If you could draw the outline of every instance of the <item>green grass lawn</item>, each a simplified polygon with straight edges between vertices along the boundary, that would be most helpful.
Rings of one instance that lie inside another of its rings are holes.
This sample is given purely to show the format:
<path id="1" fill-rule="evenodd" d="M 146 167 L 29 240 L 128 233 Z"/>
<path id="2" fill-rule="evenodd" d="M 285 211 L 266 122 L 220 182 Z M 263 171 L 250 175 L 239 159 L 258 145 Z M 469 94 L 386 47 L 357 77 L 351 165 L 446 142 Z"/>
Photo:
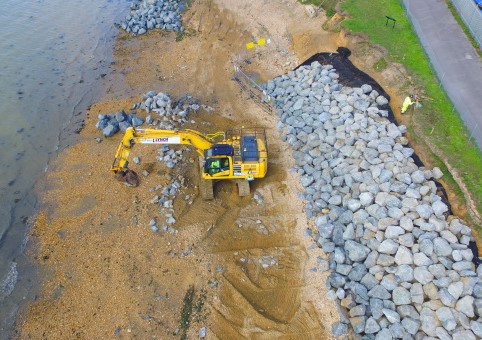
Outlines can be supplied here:
<path id="1" fill-rule="evenodd" d="M 477 211 L 482 212 L 482 152 L 469 140 L 470 136 L 450 101 L 441 87 L 429 63 L 428 58 L 421 46 L 417 36 L 412 29 L 400 0 L 347 0 L 341 3 L 341 8 L 349 14 L 350 18 L 343 22 L 344 27 L 352 32 L 362 32 L 367 33 L 371 42 L 382 46 L 388 50 L 387 60 L 403 64 L 411 74 L 416 86 L 424 90 L 426 96 L 432 99 L 423 102 L 424 107 L 416 113 L 413 118 L 416 124 L 423 127 L 422 132 L 426 139 L 441 150 L 444 156 L 454 168 L 458 169 L 477 204 Z M 394 28 L 386 26 L 386 15 L 397 19 L 396 24 Z M 443 163 L 435 157 L 433 162 L 444 170 Z M 453 191 L 457 192 L 456 185 L 452 178 L 449 183 Z"/>

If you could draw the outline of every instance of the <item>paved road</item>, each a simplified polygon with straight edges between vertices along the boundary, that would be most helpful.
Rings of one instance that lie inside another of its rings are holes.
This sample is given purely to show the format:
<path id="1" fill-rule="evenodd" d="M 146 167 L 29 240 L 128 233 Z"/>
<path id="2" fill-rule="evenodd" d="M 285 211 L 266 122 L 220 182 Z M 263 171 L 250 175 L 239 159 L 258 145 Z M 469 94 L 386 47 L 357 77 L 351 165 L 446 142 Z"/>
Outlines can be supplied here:
<path id="1" fill-rule="evenodd" d="M 454 104 L 479 147 L 482 151 L 482 64 L 481 59 L 448 9 L 445 0 L 403 0 L 409 16 L 418 35 L 448 95 Z"/>

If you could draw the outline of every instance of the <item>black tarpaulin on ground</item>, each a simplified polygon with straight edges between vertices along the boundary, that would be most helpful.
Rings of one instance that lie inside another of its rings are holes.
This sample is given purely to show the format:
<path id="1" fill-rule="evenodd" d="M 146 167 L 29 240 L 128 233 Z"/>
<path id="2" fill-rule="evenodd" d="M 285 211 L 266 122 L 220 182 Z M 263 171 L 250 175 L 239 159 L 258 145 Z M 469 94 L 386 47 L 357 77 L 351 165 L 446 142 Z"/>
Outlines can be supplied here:
<path id="1" fill-rule="evenodd" d="M 382 87 L 370 76 L 353 65 L 353 63 L 347 58 L 351 55 L 351 51 L 347 48 L 343 47 L 339 47 L 337 50 L 338 53 L 330 52 L 318 53 L 314 55 L 295 68 L 295 70 L 305 65 L 310 65 L 317 60 L 322 65 L 332 65 L 338 75 L 339 75 L 338 82 L 344 86 L 351 87 L 360 87 L 365 84 L 369 85 L 381 95 L 385 97 L 390 102 L 390 97 Z M 379 107 L 380 109 L 388 111 L 388 119 L 393 123 L 398 125 L 390 106 L 387 104 Z M 419 158 L 414 153 L 413 157 L 415 162 L 418 166 L 423 166 L 423 164 Z"/>
<path id="2" fill-rule="evenodd" d="M 364 72 L 355 67 L 348 58 L 351 54 L 351 52 L 348 48 L 342 47 L 337 48 L 337 53 L 317 53 L 305 61 L 295 69 L 295 70 L 304 65 L 309 65 L 316 61 L 323 65 L 332 65 L 336 70 L 336 72 L 339 76 L 338 82 L 344 86 L 353 87 L 360 87 L 365 84 L 369 85 L 381 95 L 390 100 L 390 97 L 378 83 L 374 79 Z M 389 111 L 389 120 L 396 123 L 393 113 L 389 105 L 380 106 L 380 109 Z"/>

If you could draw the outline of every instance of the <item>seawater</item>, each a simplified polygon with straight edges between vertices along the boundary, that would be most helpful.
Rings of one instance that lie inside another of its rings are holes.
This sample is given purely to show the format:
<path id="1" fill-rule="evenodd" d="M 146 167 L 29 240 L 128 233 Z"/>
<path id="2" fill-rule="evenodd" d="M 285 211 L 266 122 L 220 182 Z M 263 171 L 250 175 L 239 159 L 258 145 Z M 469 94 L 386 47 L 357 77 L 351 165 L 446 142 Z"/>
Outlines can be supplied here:
<path id="1" fill-rule="evenodd" d="M 112 57 L 114 39 L 117 33 L 114 23 L 119 23 L 128 12 L 130 3 L 126 0 L 3 0 L 0 15 L 0 125 L 0 339 L 8 338 L 19 307 L 23 301 L 29 301 L 35 293 L 36 282 L 34 265 L 25 257 L 24 252 L 30 217 L 34 214 L 37 200 L 33 190 L 35 183 L 47 169 L 49 160 L 69 137 L 88 106 L 103 95 L 106 87 L 104 76 L 108 72 Z"/>

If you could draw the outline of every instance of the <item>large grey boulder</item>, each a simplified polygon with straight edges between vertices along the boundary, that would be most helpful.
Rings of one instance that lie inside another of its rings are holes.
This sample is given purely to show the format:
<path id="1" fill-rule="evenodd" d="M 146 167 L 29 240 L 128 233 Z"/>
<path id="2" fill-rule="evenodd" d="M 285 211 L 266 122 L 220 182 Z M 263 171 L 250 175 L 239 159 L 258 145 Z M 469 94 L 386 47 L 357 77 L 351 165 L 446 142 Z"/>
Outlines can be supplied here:
<path id="1" fill-rule="evenodd" d="M 474 340 L 478 339 L 476 338 L 471 330 L 460 330 L 458 331 L 453 333 L 452 335 L 453 339 Z"/>
<path id="2" fill-rule="evenodd" d="M 366 322 L 365 329 L 365 333 L 368 334 L 372 334 L 376 333 L 381 329 L 379 325 L 376 320 L 372 317 L 370 317 Z"/>
<path id="3" fill-rule="evenodd" d="M 433 177 L 436 179 L 441 179 L 439 178 L 443 177 L 443 172 L 437 167 L 436 167 L 432 169 Z"/>
<path id="4" fill-rule="evenodd" d="M 413 283 L 410 289 L 410 294 L 411 300 L 413 303 L 422 304 L 424 301 L 424 294 L 423 287 L 420 283 L 416 282 L 418 283 Z"/>
<path id="5" fill-rule="evenodd" d="M 394 304 L 398 306 L 399 305 L 407 305 L 411 303 L 412 301 L 411 294 L 406 288 L 402 287 L 397 287 L 393 290 L 392 295 Z"/>
<path id="6" fill-rule="evenodd" d="M 348 332 L 348 326 L 345 324 L 341 322 L 337 322 L 332 324 L 332 335 L 336 337 L 338 337 L 344 334 L 347 334 Z"/>
<path id="7" fill-rule="evenodd" d="M 446 288 L 442 288 L 439 290 L 439 294 L 441 302 L 446 306 L 454 308 L 457 301 L 449 292 Z"/>
<path id="8" fill-rule="evenodd" d="M 428 308 L 422 308 L 420 314 L 421 328 L 427 335 L 435 337 L 436 335 L 436 328 L 441 324 L 435 312 Z"/>
<path id="9" fill-rule="evenodd" d="M 102 131 L 104 136 L 106 137 L 110 137 L 112 136 L 119 131 L 119 126 L 117 125 L 108 124 Z"/>
<path id="10" fill-rule="evenodd" d="M 375 340 L 389 340 L 393 339 L 392 332 L 392 330 L 391 329 L 383 328 L 376 334 Z"/>
<path id="11" fill-rule="evenodd" d="M 451 331 L 455 329 L 457 325 L 455 318 L 452 313 L 450 308 L 446 307 L 440 307 L 436 312 L 437 318 L 441 321 L 442 325 L 446 330 Z"/>
<path id="12" fill-rule="evenodd" d="M 366 259 L 366 258 L 370 252 L 369 248 L 361 244 L 351 240 L 347 240 L 345 243 L 345 250 L 346 250 L 351 261 L 360 262 Z"/>
<path id="13" fill-rule="evenodd" d="M 433 262 L 426 254 L 422 253 L 415 253 L 413 257 L 413 261 L 415 265 L 420 266 L 428 266 L 432 264 L 433 264 Z"/>
<path id="14" fill-rule="evenodd" d="M 482 338 L 482 323 L 480 322 L 475 321 L 471 321 L 470 323 L 470 327 L 472 331 L 477 337 Z"/>
<path id="15" fill-rule="evenodd" d="M 426 256 L 431 257 L 433 253 L 434 247 L 432 240 L 428 239 L 423 239 L 419 241 L 420 251 L 424 253 Z"/>
<path id="16" fill-rule="evenodd" d="M 382 311 L 385 316 L 390 323 L 399 323 L 400 321 L 400 315 L 396 312 L 395 311 L 390 309 L 384 308 Z"/>
<path id="17" fill-rule="evenodd" d="M 353 317 L 349 319 L 354 332 L 357 334 L 363 333 L 365 331 L 366 321 L 366 317 L 364 316 L 356 316 L 358 317 Z"/>
<path id="18" fill-rule="evenodd" d="M 412 335 L 415 335 L 418 331 L 420 329 L 421 323 L 419 320 L 415 320 L 409 317 L 404 317 L 401 322 L 403 327 L 405 328 L 406 332 Z"/>
<path id="19" fill-rule="evenodd" d="M 428 220 L 433 213 L 433 210 L 431 206 L 427 204 L 421 204 L 416 207 L 416 211 L 419 215 L 422 218 Z"/>
<path id="20" fill-rule="evenodd" d="M 399 246 L 398 243 L 397 243 L 391 239 L 386 239 L 388 240 L 384 240 L 380 245 L 378 250 L 380 253 L 391 254 L 391 255 L 396 254 L 397 251 Z"/>
<path id="21" fill-rule="evenodd" d="M 452 250 L 453 250 L 448 242 L 443 238 L 438 237 L 433 240 L 435 253 L 439 256 L 449 256 L 452 254 Z"/>
<path id="22" fill-rule="evenodd" d="M 405 233 L 405 231 L 402 227 L 396 226 L 388 226 L 386 230 L 385 231 L 385 237 L 391 239 L 398 239 L 399 236 Z"/>
<path id="23" fill-rule="evenodd" d="M 407 248 L 403 246 L 399 246 L 399 248 L 395 256 L 395 262 L 399 265 L 408 265 L 413 264 L 413 259 L 412 252 Z"/>
<path id="24" fill-rule="evenodd" d="M 455 308 L 458 312 L 464 313 L 467 317 L 472 318 L 474 317 L 474 298 L 471 296 L 466 296 L 457 301 Z"/>
<path id="25" fill-rule="evenodd" d="M 419 266 L 421 267 L 416 267 L 414 270 L 414 278 L 423 285 L 430 283 L 433 279 L 434 277 L 432 273 L 430 273 L 425 266 Z"/>
<path id="26" fill-rule="evenodd" d="M 455 282 L 451 283 L 448 287 L 448 292 L 453 296 L 455 300 L 458 300 L 459 298 L 462 294 L 464 290 L 464 285 L 463 283 L 459 281 L 460 282 Z"/>
<path id="27" fill-rule="evenodd" d="M 368 293 L 369 297 L 370 297 L 382 300 L 390 299 L 391 295 L 388 291 L 387 289 L 380 285 L 377 285 L 371 289 Z"/>
<path id="28" fill-rule="evenodd" d="M 138 116 L 134 115 L 132 117 L 132 126 L 137 127 L 143 124 L 144 123 L 144 119 Z"/>
<path id="29" fill-rule="evenodd" d="M 411 265 L 407 265 L 401 264 L 403 265 L 399 265 L 396 270 L 395 275 L 398 276 L 401 282 L 411 282 L 414 278 L 413 273 L 413 269 Z"/>

